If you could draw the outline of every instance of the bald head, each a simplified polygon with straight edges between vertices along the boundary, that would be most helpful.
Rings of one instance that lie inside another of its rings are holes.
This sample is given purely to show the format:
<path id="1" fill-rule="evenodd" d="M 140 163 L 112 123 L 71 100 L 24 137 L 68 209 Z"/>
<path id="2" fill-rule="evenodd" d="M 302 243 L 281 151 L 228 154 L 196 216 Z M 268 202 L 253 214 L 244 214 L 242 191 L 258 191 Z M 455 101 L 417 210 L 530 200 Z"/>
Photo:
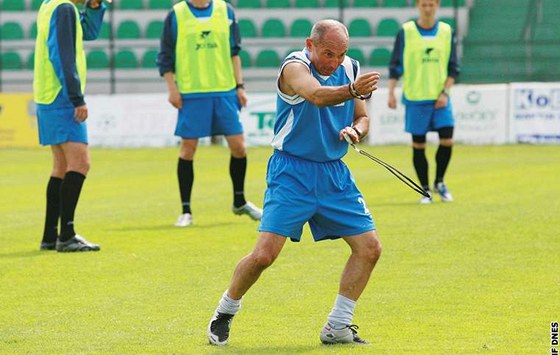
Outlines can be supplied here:
<path id="1" fill-rule="evenodd" d="M 348 29 L 342 23 L 336 20 L 330 19 L 326 19 L 316 22 L 312 29 L 310 37 L 313 42 L 319 45 L 323 44 L 326 41 L 342 41 L 347 43 L 349 39 Z"/>

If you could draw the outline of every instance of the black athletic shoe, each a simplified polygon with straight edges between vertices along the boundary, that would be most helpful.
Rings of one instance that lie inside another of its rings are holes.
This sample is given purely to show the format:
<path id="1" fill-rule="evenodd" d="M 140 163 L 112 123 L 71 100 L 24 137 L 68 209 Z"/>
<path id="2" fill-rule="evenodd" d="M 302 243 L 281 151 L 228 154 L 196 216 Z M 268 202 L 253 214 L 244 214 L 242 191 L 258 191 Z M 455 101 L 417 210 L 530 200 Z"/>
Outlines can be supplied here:
<path id="1" fill-rule="evenodd" d="M 40 250 L 43 251 L 56 250 L 56 241 L 52 242 L 41 242 L 40 246 Z"/>
<path id="2" fill-rule="evenodd" d="M 89 242 L 79 235 L 76 235 L 68 241 L 62 242 L 58 239 L 56 243 L 56 248 L 57 252 L 77 252 L 96 251 L 100 251 L 100 246 Z"/>
<path id="3" fill-rule="evenodd" d="M 210 321 L 208 328 L 208 337 L 210 344 L 214 345 L 221 346 L 227 345 L 232 320 L 234 316 L 233 314 L 220 313 L 216 311 L 214 315 Z"/>

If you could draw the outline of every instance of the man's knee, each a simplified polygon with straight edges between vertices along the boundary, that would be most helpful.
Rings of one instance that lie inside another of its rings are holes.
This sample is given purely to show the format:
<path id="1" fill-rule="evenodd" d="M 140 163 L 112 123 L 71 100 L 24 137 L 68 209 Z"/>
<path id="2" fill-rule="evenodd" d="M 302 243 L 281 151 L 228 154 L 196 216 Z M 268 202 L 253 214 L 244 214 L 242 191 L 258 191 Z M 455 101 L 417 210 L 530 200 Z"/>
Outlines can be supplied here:
<path id="1" fill-rule="evenodd" d="M 372 232 L 372 236 L 368 238 L 366 242 L 358 250 L 360 256 L 369 263 L 375 264 L 380 257 L 382 250 L 382 246 L 380 241 L 375 232 Z"/>
<path id="2" fill-rule="evenodd" d="M 251 254 L 251 258 L 253 261 L 254 266 L 259 269 L 263 270 L 267 268 L 273 264 L 276 259 L 278 255 L 274 253 L 267 250 L 256 250 Z"/>

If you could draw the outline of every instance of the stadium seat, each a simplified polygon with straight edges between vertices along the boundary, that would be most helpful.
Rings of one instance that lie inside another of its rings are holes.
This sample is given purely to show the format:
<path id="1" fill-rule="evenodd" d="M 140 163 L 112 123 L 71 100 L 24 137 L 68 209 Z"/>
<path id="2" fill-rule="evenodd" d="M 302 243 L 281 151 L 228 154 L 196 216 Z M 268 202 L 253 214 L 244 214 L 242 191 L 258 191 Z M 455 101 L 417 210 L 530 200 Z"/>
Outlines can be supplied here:
<path id="1" fill-rule="evenodd" d="M 290 31 L 290 36 L 293 37 L 300 37 L 304 38 L 308 37 L 311 31 L 313 24 L 309 19 L 304 18 L 295 19 L 291 26 Z"/>
<path id="2" fill-rule="evenodd" d="M 295 0 L 295 4 L 294 4 L 296 8 L 318 8 L 319 6 L 319 0 Z"/>
<path id="3" fill-rule="evenodd" d="M 107 22 L 103 22 L 98 36 L 98 39 L 109 39 L 110 37 L 110 24 Z"/>
<path id="4" fill-rule="evenodd" d="M 34 62 L 35 54 L 33 50 L 29 55 L 28 55 L 26 68 L 29 70 L 33 70 L 34 68 Z"/>
<path id="5" fill-rule="evenodd" d="M 86 57 L 88 69 L 105 69 L 109 67 L 109 58 L 106 52 L 102 50 L 91 50 L 87 55 Z"/>
<path id="6" fill-rule="evenodd" d="M 35 39 L 37 35 L 37 23 L 35 20 L 31 25 L 29 29 L 28 36 L 28 38 L 33 39 Z"/>
<path id="7" fill-rule="evenodd" d="M 360 63 L 361 66 L 365 66 L 366 64 L 365 58 L 364 54 L 362 50 L 358 48 L 349 48 L 346 54 L 348 56 L 356 60 Z"/>
<path id="8" fill-rule="evenodd" d="M 382 0 L 383 2 L 383 6 L 386 7 L 404 7 L 408 6 L 408 1 L 406 0 Z"/>
<path id="9" fill-rule="evenodd" d="M 354 0 L 353 5 L 353 7 L 364 8 L 371 8 L 376 7 L 378 6 L 377 1 L 378 0 Z"/>
<path id="10" fill-rule="evenodd" d="M 154 20 L 150 22 L 149 22 L 146 29 L 145 37 L 149 39 L 160 39 L 163 31 L 164 24 L 163 21 L 159 20 Z"/>
<path id="11" fill-rule="evenodd" d="M 261 6 L 261 0 L 238 0 L 236 8 L 260 8 Z"/>
<path id="12" fill-rule="evenodd" d="M 264 49 L 258 53 L 255 63 L 256 67 L 265 68 L 278 68 L 280 64 L 280 59 L 276 51 L 274 50 L 268 49 Z"/>
<path id="13" fill-rule="evenodd" d="M 267 8 L 289 8 L 291 7 L 291 3 L 290 0 L 267 0 L 266 5 Z"/>
<path id="14" fill-rule="evenodd" d="M 381 19 L 378 25 L 376 35 L 382 37 L 393 37 L 397 34 L 401 27 L 400 23 L 396 20 L 391 18 L 383 18 L 385 19 Z"/>
<path id="15" fill-rule="evenodd" d="M 243 68 L 248 68 L 252 66 L 252 61 L 251 56 L 249 52 L 245 50 L 241 50 L 239 53 L 239 55 L 241 62 Z"/>
<path id="16" fill-rule="evenodd" d="M 331 8 L 336 8 L 340 7 L 340 4 L 341 0 L 325 0 L 324 3 L 324 7 Z M 343 7 L 349 7 L 349 0 L 342 0 L 342 3 Z"/>
<path id="17" fill-rule="evenodd" d="M 139 10 L 144 9 L 144 0 L 127 0 L 125 1 L 119 1 L 119 8 L 123 10 Z"/>
<path id="18" fill-rule="evenodd" d="M 115 54 L 115 58 L 114 60 L 115 64 L 115 68 L 122 69 L 133 69 L 137 67 L 138 65 L 137 59 L 135 53 L 130 50 L 124 49 L 119 51 Z"/>
<path id="19" fill-rule="evenodd" d="M 22 67 L 22 60 L 20 55 L 16 52 L 3 52 L 1 55 L 2 70 L 20 70 Z"/>
<path id="20" fill-rule="evenodd" d="M 239 19 L 238 21 L 240 32 L 242 38 L 252 38 L 257 37 L 257 31 L 255 23 L 252 20 L 248 19 Z"/>
<path id="21" fill-rule="evenodd" d="M 31 3 L 31 9 L 34 10 L 38 10 L 40 7 L 43 1 L 44 0 L 32 0 Z"/>
<path id="22" fill-rule="evenodd" d="M 138 23 L 132 20 L 123 20 L 118 26 L 117 31 L 117 35 L 116 37 L 120 39 L 139 39 L 141 36 L 141 31 L 139 26 Z"/>
<path id="23" fill-rule="evenodd" d="M 171 10 L 174 3 L 173 1 L 167 0 L 148 0 L 148 8 L 151 9 L 166 9 Z"/>
<path id="24" fill-rule="evenodd" d="M 157 60 L 158 54 L 158 50 L 154 49 L 150 49 L 146 51 L 145 51 L 142 57 L 141 66 L 143 68 L 156 68 L 157 66 L 156 62 Z"/>
<path id="25" fill-rule="evenodd" d="M 381 48 L 374 48 L 371 52 L 369 58 L 369 62 L 368 62 L 370 66 L 375 66 L 388 67 L 392 53 L 389 49 L 379 47 Z"/>
<path id="26" fill-rule="evenodd" d="M 353 20 L 352 20 L 349 25 L 348 30 L 351 37 L 367 37 L 371 36 L 371 28 L 370 24 L 368 20 L 364 18 L 357 18 Z"/>
<path id="27" fill-rule="evenodd" d="M 439 20 L 448 24 L 452 27 L 451 28 L 455 30 L 456 28 L 456 23 L 455 18 L 451 17 L 441 17 Z"/>
<path id="28" fill-rule="evenodd" d="M 25 11 L 25 1 L 23 0 L 0 0 L 1 1 L 0 6 L 0 10 L 3 11 Z"/>
<path id="29" fill-rule="evenodd" d="M 297 51 L 301 51 L 303 48 L 303 43 L 301 48 L 291 48 L 286 51 L 284 57 L 286 57 L 291 53 Z"/>
<path id="30" fill-rule="evenodd" d="M 440 0 L 440 6 L 443 7 L 454 7 L 455 5 L 455 1 L 457 2 L 457 6 L 460 7 L 466 6 L 465 5 L 465 0 Z"/>
<path id="31" fill-rule="evenodd" d="M 17 22 L 13 22 L 9 21 L 11 22 L 5 22 L 0 28 L 0 40 L 19 40 L 24 39 L 24 32 L 22 26 Z"/>
<path id="32" fill-rule="evenodd" d="M 286 33 L 285 27 L 282 21 L 278 18 L 268 18 L 263 24 L 261 33 L 261 37 L 268 38 L 285 37 Z"/>

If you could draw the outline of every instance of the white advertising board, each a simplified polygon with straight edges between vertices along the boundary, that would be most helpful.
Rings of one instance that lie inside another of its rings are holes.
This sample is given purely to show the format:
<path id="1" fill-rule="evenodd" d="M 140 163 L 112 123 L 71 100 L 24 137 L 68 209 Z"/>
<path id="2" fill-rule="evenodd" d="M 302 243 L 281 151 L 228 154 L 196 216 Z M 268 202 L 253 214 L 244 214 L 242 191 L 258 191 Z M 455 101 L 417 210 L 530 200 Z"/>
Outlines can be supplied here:
<path id="1" fill-rule="evenodd" d="M 455 122 L 454 138 L 456 142 L 470 144 L 505 144 L 507 140 L 506 124 L 507 120 L 507 110 L 508 88 L 506 84 L 497 84 L 495 85 L 458 85 L 453 88 L 451 97 Z M 405 109 L 401 101 L 401 88 L 397 88 L 396 93 L 398 100 L 397 109 L 388 109 L 388 89 L 380 89 L 374 93 L 372 98 L 368 103 L 368 111 L 370 115 L 371 126 L 368 144 L 405 144 L 411 141 L 410 135 L 404 131 L 404 117 Z M 428 133 L 428 142 L 438 141 L 437 133 Z"/>
<path id="2" fill-rule="evenodd" d="M 513 143 L 551 143 L 560 144 L 560 83 L 513 83 L 510 88 L 510 119 L 509 140 Z"/>

